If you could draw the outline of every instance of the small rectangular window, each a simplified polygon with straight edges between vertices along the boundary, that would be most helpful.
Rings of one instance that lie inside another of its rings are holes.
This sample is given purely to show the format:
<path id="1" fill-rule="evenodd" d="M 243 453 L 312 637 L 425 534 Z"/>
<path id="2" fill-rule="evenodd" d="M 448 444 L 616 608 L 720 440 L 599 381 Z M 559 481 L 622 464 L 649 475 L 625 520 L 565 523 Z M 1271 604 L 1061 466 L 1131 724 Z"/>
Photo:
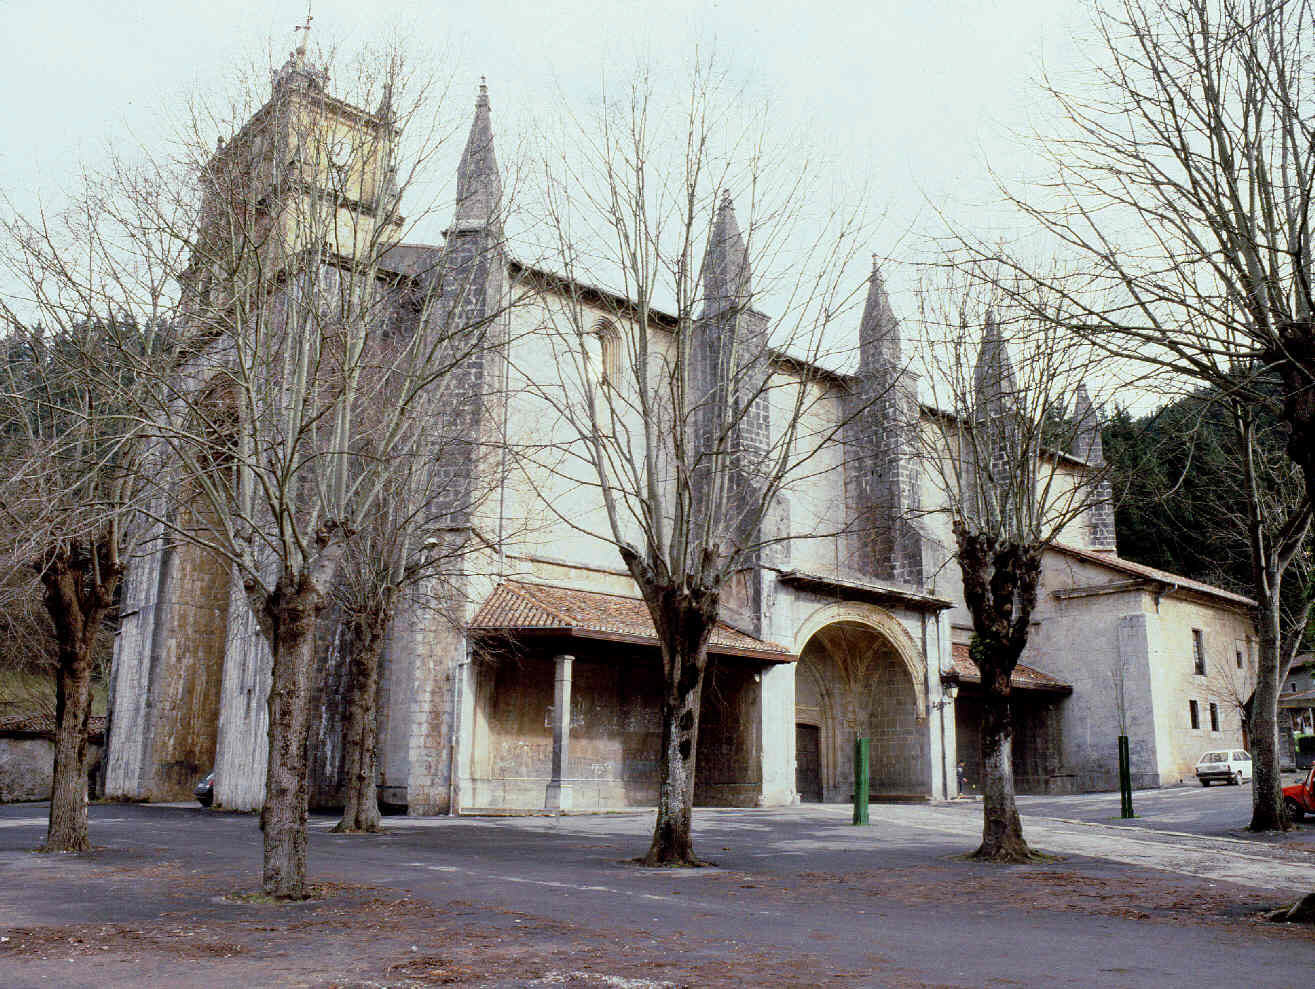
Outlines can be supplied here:
<path id="1" fill-rule="evenodd" d="M 1244 665 L 1244 658 L 1242 650 L 1236 650 L 1236 666 L 1238 670 L 1243 669 Z"/>
<path id="2" fill-rule="evenodd" d="M 1219 732 L 1219 717 L 1217 704 L 1212 701 L 1209 705 L 1211 732 Z"/>
<path id="3" fill-rule="evenodd" d="M 1200 729 L 1198 701 L 1194 700 L 1189 700 L 1189 709 L 1190 725 L 1192 729 Z"/>
<path id="4" fill-rule="evenodd" d="M 1194 668 L 1195 675 L 1206 675 L 1206 670 L 1205 657 L 1202 631 L 1198 629 L 1192 629 Z"/>

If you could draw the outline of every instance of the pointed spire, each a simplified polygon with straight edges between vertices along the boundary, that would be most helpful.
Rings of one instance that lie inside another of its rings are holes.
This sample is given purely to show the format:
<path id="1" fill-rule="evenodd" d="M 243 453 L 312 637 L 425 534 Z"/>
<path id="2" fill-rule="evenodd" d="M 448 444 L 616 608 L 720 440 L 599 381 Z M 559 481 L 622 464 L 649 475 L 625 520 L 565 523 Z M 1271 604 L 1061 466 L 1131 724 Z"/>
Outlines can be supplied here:
<path id="1" fill-rule="evenodd" d="M 751 293 L 751 274 L 746 244 L 740 230 L 729 191 L 724 190 L 715 216 L 703 272 L 705 312 L 714 313 L 729 308 L 739 308 L 748 306 Z"/>
<path id="2" fill-rule="evenodd" d="M 1006 404 L 1012 404 L 1017 388 L 1016 381 L 1001 329 L 993 310 L 987 310 L 981 345 L 974 373 L 975 403 L 981 415 L 993 416 L 1002 413 Z"/>
<path id="3" fill-rule="evenodd" d="M 502 186 L 495 154 L 486 79 L 481 78 L 472 125 L 458 170 L 457 187 L 457 201 L 453 230 L 478 229 L 496 222 L 501 203 Z"/>
<path id="4" fill-rule="evenodd" d="M 394 115 L 393 98 L 393 80 L 390 78 L 385 81 L 380 103 L 376 111 L 376 116 L 380 121 L 392 124 Z"/>
<path id="5" fill-rule="evenodd" d="M 1079 384 L 1076 392 L 1074 412 L 1075 426 L 1071 454 L 1095 466 L 1103 466 L 1105 462 L 1101 434 L 1101 422 L 1099 413 L 1091 400 L 1085 384 Z"/>
<path id="6" fill-rule="evenodd" d="M 901 360 L 900 326 L 891 306 L 877 257 L 874 253 L 872 270 L 868 280 L 868 291 L 859 331 L 861 365 L 869 370 L 883 363 L 897 369 Z"/>

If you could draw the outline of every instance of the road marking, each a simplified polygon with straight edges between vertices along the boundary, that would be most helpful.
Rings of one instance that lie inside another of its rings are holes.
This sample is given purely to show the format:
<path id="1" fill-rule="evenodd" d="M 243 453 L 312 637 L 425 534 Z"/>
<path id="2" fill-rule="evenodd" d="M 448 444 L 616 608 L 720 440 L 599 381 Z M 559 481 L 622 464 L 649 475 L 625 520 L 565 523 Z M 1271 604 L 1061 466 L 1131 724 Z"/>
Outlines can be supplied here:
<path id="1" fill-rule="evenodd" d="M 438 872 L 462 874 L 472 879 L 484 882 L 492 881 L 528 885 L 586 893 L 601 893 L 628 898 L 662 902 L 714 912 L 725 912 L 729 909 L 737 909 L 742 913 L 779 919 L 785 916 L 781 911 L 742 908 L 736 903 L 714 903 L 679 895 L 666 895 L 628 890 L 602 885 L 573 883 L 483 872 L 452 866 L 428 865 L 427 869 Z"/>

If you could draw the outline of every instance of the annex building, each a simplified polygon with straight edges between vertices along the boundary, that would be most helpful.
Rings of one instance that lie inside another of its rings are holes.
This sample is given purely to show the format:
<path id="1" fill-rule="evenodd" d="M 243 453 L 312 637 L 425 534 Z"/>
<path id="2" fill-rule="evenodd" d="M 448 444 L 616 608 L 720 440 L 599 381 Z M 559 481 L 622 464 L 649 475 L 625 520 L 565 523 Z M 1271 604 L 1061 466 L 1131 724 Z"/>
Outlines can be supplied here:
<path id="1" fill-rule="evenodd" d="M 833 454 L 764 521 L 800 534 L 759 555 L 713 637 L 698 744 L 696 802 L 727 806 L 770 806 L 850 799 L 854 738 L 871 739 L 871 787 L 877 799 L 949 799 L 976 783 L 980 684 L 966 651 L 972 633 L 955 563 L 950 521 L 929 474 L 920 468 L 918 435 L 937 414 L 897 386 L 904 367 L 900 325 L 876 271 L 857 333 L 862 353 L 857 374 L 816 376 L 824 393 L 807 414 L 841 421 L 849 396 L 884 387 L 891 393 L 844 429 Z M 552 478 L 491 474 L 473 447 L 437 466 L 458 483 L 489 490 L 456 527 L 489 550 L 473 553 L 444 586 L 457 589 L 437 608 L 416 588 L 390 634 L 379 693 L 379 788 L 383 803 L 425 814 L 482 810 L 605 809 L 652 805 L 657 798 L 661 669 L 652 623 L 613 545 L 584 531 L 601 510 L 589 490 L 557 488 Z M 1135 786 L 1162 786 L 1187 778 L 1201 750 L 1242 745 L 1238 702 L 1254 670 L 1254 639 L 1248 599 L 1121 559 L 1107 491 L 1048 554 L 1031 641 L 1013 680 L 1016 780 L 1025 793 L 1115 788 L 1120 727 L 1130 736 Z M 105 790 L 111 798 L 185 800 L 199 777 L 214 768 L 216 806 L 258 808 L 264 779 L 270 657 L 229 568 L 196 546 L 171 542 L 162 532 L 128 574 L 112 675 Z M 466 372 L 467 428 L 511 447 L 542 442 L 543 412 L 509 376 L 556 373 L 538 328 L 560 292 L 594 305 L 599 348 L 628 333 L 625 301 L 516 261 L 496 220 L 502 195 L 488 98 L 482 86 L 458 176 L 458 205 L 442 245 L 396 244 L 383 271 L 404 329 L 408 299 L 454 270 L 463 272 L 460 303 L 474 315 L 496 312 L 513 290 L 529 301 L 505 309 L 505 349 Z M 329 648 L 312 736 L 313 802 L 332 806 L 342 779 L 342 654 Z M 1074 449 L 1053 454 L 1074 478 L 1103 463 L 1097 413 L 1083 394 L 1077 412 L 1085 425 Z M 733 205 L 720 206 L 709 269 L 748 271 Z M 327 85 L 296 56 L 277 76 L 271 101 L 302 99 Z M 336 127 L 380 127 L 379 114 L 335 103 Z M 803 373 L 782 359 L 772 374 Z M 769 412 L 764 429 L 781 428 Z"/>

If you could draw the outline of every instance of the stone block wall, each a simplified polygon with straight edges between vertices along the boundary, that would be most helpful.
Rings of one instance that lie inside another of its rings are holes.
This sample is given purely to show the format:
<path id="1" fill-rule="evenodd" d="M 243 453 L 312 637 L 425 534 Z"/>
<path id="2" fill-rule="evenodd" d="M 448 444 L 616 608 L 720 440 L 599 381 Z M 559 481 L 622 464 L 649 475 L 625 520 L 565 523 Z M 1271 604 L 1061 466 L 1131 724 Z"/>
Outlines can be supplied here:
<path id="1" fill-rule="evenodd" d="M 0 804 L 29 801 L 50 800 L 53 780 L 54 756 L 54 741 L 48 737 L 26 736 L 22 737 L 0 737 Z M 87 765 L 90 770 L 97 766 L 102 756 L 102 746 L 89 742 L 87 749 Z"/>
<path id="2" fill-rule="evenodd" d="M 659 706 L 661 671 L 654 653 L 632 647 L 579 644 L 573 669 L 570 748 L 563 782 L 570 785 L 572 809 L 582 811 L 653 805 L 658 797 L 661 729 Z M 477 714 L 473 740 L 471 808 L 544 809 L 551 775 L 554 661 L 548 650 L 485 655 L 476 660 Z M 755 806 L 762 794 L 761 739 L 758 731 L 759 681 L 755 665 L 728 661 L 711 670 L 706 683 L 697 755 L 695 802 L 705 806 Z"/>

